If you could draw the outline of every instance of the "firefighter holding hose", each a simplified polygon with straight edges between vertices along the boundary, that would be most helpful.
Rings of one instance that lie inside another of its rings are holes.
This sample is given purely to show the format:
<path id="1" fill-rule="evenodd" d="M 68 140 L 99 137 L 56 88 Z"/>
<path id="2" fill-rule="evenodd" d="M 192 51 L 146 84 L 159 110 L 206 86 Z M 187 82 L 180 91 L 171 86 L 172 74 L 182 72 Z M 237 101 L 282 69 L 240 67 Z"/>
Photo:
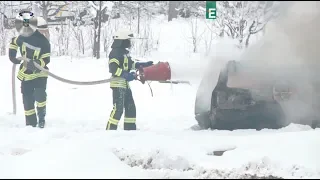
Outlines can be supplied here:
<path id="1" fill-rule="evenodd" d="M 124 130 L 136 130 L 136 108 L 135 104 L 129 84 L 129 82 L 136 79 L 136 74 L 129 71 L 137 69 L 140 67 L 147 67 L 153 65 L 153 61 L 143 62 L 136 62 L 132 60 L 127 49 L 131 49 L 131 40 L 133 37 L 133 33 L 127 30 L 120 30 L 115 33 L 113 37 L 114 41 L 111 47 L 112 49 L 109 55 L 109 71 L 112 75 L 112 77 L 121 77 L 110 82 L 110 87 L 113 92 L 113 109 L 110 115 L 107 125 L 106 130 L 117 130 L 118 124 L 122 116 L 124 109 Z"/>
<path id="2" fill-rule="evenodd" d="M 45 124 L 46 109 L 46 105 L 47 95 L 46 90 L 48 74 L 42 72 L 35 67 L 34 62 L 38 64 L 48 70 L 47 64 L 48 65 L 50 61 L 50 54 L 51 50 L 50 43 L 46 36 L 48 36 L 48 30 L 46 21 L 41 17 L 33 17 L 30 14 L 28 20 L 23 19 L 23 25 L 19 26 L 19 21 L 16 20 L 16 27 L 20 35 L 17 37 L 12 38 L 9 48 L 9 58 L 12 63 L 16 64 L 20 64 L 20 66 L 17 78 L 21 81 L 21 91 L 22 95 L 25 114 L 26 125 L 36 127 L 38 123 L 39 128 L 44 128 Z M 20 49 L 20 54 L 25 58 L 27 58 L 31 61 L 22 63 L 21 59 L 16 57 L 18 49 Z M 37 106 L 35 110 L 35 102 Z M 31 23 L 26 25 L 27 24 L 24 22 Z M 33 28 L 32 23 L 35 24 Z"/>

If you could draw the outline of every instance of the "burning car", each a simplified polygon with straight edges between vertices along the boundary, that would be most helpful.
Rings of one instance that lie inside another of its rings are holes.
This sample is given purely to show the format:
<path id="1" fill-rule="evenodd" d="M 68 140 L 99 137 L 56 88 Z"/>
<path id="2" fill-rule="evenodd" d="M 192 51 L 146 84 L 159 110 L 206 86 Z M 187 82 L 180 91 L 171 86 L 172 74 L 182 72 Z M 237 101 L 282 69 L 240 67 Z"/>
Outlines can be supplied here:
<path id="1" fill-rule="evenodd" d="M 279 92 L 275 87 L 271 87 L 263 92 L 255 93 L 250 88 L 238 88 L 228 87 L 228 83 L 230 79 L 237 82 L 235 74 L 241 63 L 234 61 L 229 61 L 226 66 L 219 74 L 218 81 L 212 92 L 211 96 L 210 109 L 206 112 L 202 111 L 197 107 L 198 103 L 196 99 L 195 117 L 201 129 L 209 129 L 207 128 L 216 129 L 230 130 L 239 129 L 261 129 L 265 128 L 276 129 L 288 125 L 285 119 L 285 116 L 281 106 L 275 98 L 288 98 L 291 92 L 290 91 L 284 92 L 286 91 Z M 262 94 L 274 93 L 274 98 L 270 98 Z"/>
<path id="2" fill-rule="evenodd" d="M 206 74 L 201 83 L 198 89 L 195 107 L 195 118 L 202 129 L 223 129 L 227 130 L 240 129 L 261 129 L 265 128 L 276 129 L 284 127 L 292 123 L 299 124 L 308 125 L 314 128 L 319 127 L 320 117 L 320 86 L 319 73 L 320 65 L 319 61 L 320 53 L 319 49 L 320 43 L 320 37 L 316 29 L 320 29 L 320 14 L 318 9 L 314 8 L 320 5 L 319 2 L 306 3 L 298 2 L 291 2 L 282 4 L 277 17 L 267 23 L 264 29 L 264 35 L 258 42 L 243 51 L 240 57 L 236 57 L 238 61 L 228 61 L 226 65 L 214 70 L 212 69 L 219 65 L 220 60 L 227 61 L 218 57 L 215 58 L 215 64 L 208 66 L 211 74 Z"/>
<path id="3" fill-rule="evenodd" d="M 211 81 L 214 81 L 210 75 L 206 77 L 200 85 L 197 94 L 195 106 L 195 117 L 201 129 L 235 130 L 236 129 L 278 129 L 287 126 L 291 123 L 309 125 L 314 128 L 320 125 L 320 116 L 317 110 L 319 106 L 318 101 L 311 101 L 316 97 L 316 93 L 310 88 L 306 92 L 307 86 L 298 80 L 299 83 L 292 81 L 289 77 L 294 77 L 289 73 L 285 73 L 281 76 L 277 75 L 276 70 L 272 73 L 255 72 L 250 71 L 250 67 L 246 66 L 246 62 L 236 61 L 229 61 L 220 72 L 211 94 L 207 93 L 204 98 L 199 95 L 204 93 L 202 89 L 210 89 L 207 84 Z M 292 73 L 297 71 L 290 68 Z M 305 97 L 309 96 L 309 100 Z M 256 77 L 257 73 L 260 76 Z"/>

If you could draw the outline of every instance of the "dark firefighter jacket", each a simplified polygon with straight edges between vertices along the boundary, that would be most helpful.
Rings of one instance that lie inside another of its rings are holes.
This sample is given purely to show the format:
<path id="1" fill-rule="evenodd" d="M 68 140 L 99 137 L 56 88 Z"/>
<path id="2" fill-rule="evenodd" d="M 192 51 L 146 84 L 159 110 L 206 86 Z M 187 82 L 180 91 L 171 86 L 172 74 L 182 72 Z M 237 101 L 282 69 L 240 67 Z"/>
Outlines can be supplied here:
<path id="1" fill-rule="evenodd" d="M 10 44 L 9 49 L 9 57 L 11 62 L 15 64 L 20 64 L 20 61 L 16 59 L 16 56 L 18 48 L 20 49 L 20 52 L 22 56 L 27 58 L 31 60 L 35 60 L 36 59 L 40 60 L 40 65 L 46 69 L 48 69 L 47 65 L 49 64 L 50 60 L 50 55 L 51 49 L 50 44 L 47 38 L 38 31 L 36 30 L 32 35 L 28 37 L 20 36 L 13 38 Z M 18 79 L 22 81 L 27 81 L 35 79 L 39 77 L 48 77 L 48 74 L 44 72 L 36 73 L 33 72 L 27 69 L 23 65 L 23 63 L 21 63 L 18 74 Z"/>
<path id="2" fill-rule="evenodd" d="M 135 70 L 135 63 L 128 54 L 130 52 L 125 49 L 126 48 L 116 47 L 118 48 L 113 48 L 109 55 L 109 71 L 112 75 L 112 77 L 120 77 L 124 70 L 125 71 L 129 72 L 131 70 Z M 123 78 L 119 80 L 114 80 L 110 82 L 110 87 L 130 88 L 129 85 L 129 83 Z"/>

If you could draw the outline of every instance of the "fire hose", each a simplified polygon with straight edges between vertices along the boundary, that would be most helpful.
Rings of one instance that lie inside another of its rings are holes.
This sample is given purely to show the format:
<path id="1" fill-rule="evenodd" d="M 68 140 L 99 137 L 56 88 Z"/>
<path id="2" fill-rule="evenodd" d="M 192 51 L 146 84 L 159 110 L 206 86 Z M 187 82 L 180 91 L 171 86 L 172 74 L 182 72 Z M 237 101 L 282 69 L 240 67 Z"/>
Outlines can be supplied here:
<path id="1" fill-rule="evenodd" d="M 36 68 L 46 73 L 55 79 L 68 84 L 79 85 L 95 85 L 108 83 L 114 80 L 121 79 L 123 78 L 118 77 L 113 77 L 111 78 L 94 81 L 75 81 L 66 79 L 59 76 L 50 72 L 50 71 L 42 67 L 38 64 L 35 62 L 33 62 Z M 12 92 L 13 110 L 13 114 L 16 114 L 16 103 L 16 95 L 15 80 L 16 64 L 13 64 L 12 69 Z M 160 83 L 165 83 L 180 84 L 178 83 L 190 84 L 188 81 L 157 81 Z M 31 61 L 29 59 L 24 57 L 20 57 L 16 59 L 27 62 Z M 146 81 L 141 78 L 143 75 L 143 73 L 137 76 L 140 76 L 140 79 L 137 78 L 137 81 L 138 80 L 144 84 L 145 82 Z M 153 93 L 149 83 L 148 84 L 151 91 L 152 97 L 153 95 Z M 140 71 L 141 73 L 141 69 L 139 70 L 137 70 L 137 72 Z"/>

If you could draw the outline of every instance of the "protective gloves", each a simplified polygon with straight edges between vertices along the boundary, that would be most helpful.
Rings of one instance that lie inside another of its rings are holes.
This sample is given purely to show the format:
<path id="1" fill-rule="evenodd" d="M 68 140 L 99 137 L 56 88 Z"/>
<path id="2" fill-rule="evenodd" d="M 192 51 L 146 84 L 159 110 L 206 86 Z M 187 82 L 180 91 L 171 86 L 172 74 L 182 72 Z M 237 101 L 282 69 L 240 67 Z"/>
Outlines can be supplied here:
<path id="1" fill-rule="evenodd" d="M 18 58 L 11 56 L 9 56 L 9 58 L 13 64 L 17 64 L 15 65 L 21 64 L 22 61 L 23 63 L 22 57 L 18 57 Z"/>
<path id="2" fill-rule="evenodd" d="M 134 72 L 128 73 L 130 72 L 124 71 L 123 71 L 121 75 L 122 78 L 126 79 L 126 81 L 132 81 L 136 79 L 136 73 Z"/>
<path id="3" fill-rule="evenodd" d="M 30 61 L 26 63 L 26 68 L 31 71 L 35 73 L 38 73 L 42 71 L 38 69 L 34 64 L 34 62 L 40 65 L 41 64 L 40 60 L 32 60 L 34 61 Z"/>
<path id="4" fill-rule="evenodd" d="M 153 61 L 149 61 L 147 62 L 136 62 L 135 67 L 137 69 L 141 67 L 144 68 L 144 67 L 148 67 L 152 65 L 153 65 Z"/>
<path id="5" fill-rule="evenodd" d="M 21 61 L 14 57 L 10 57 L 11 62 L 17 65 L 22 63 L 21 62 Z"/>

